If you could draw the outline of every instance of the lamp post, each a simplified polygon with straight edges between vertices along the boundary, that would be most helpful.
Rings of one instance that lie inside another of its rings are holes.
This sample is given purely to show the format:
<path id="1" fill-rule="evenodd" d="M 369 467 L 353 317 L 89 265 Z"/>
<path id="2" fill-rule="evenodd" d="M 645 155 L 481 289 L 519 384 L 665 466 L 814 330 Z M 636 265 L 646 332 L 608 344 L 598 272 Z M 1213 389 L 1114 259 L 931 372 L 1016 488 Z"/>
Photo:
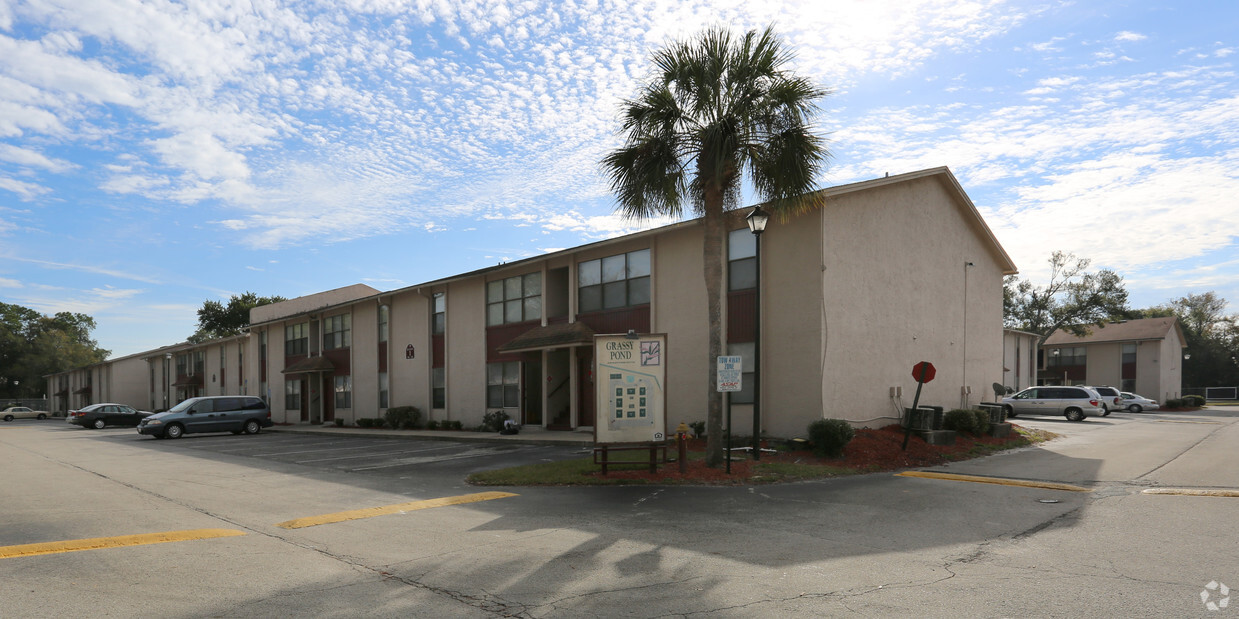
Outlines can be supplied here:
<path id="1" fill-rule="evenodd" d="M 163 367 L 164 383 L 163 396 L 164 404 L 163 408 L 165 411 L 169 409 L 169 392 L 171 388 L 171 379 L 169 374 L 171 370 L 172 354 L 168 351 L 164 357 L 164 369 Z"/>
<path id="2" fill-rule="evenodd" d="M 760 240 L 769 218 L 768 214 L 758 204 L 746 217 L 746 221 L 750 230 L 755 238 L 755 266 L 756 276 L 755 331 L 753 369 L 754 373 L 753 410 L 753 455 L 755 460 L 760 460 L 761 448 L 761 392 L 760 388 L 761 384 L 760 362 L 761 356 L 761 245 Z"/>

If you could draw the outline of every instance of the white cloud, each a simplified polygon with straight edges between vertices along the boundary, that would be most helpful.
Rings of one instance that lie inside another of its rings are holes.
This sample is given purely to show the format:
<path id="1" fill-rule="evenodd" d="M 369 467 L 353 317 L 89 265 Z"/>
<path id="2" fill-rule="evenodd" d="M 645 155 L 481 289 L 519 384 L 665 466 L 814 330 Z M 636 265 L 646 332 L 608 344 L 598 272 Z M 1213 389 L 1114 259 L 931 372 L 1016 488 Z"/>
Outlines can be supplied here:
<path id="1" fill-rule="evenodd" d="M 1129 31 L 1121 31 L 1114 36 L 1115 40 L 1122 42 L 1138 42 L 1147 39 L 1147 35 Z"/>

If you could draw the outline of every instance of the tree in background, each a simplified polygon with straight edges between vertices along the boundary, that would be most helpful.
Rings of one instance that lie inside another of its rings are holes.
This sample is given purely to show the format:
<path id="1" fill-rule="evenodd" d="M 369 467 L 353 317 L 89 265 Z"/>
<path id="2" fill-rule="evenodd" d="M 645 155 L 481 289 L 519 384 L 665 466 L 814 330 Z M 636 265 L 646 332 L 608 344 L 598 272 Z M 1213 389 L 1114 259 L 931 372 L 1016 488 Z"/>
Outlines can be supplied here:
<path id="1" fill-rule="evenodd" d="M 232 295 L 226 305 L 218 301 L 207 300 L 198 311 L 198 328 L 187 340 L 196 343 L 238 335 L 249 326 L 250 310 L 255 307 L 287 300 L 279 296 L 263 297 L 248 291 L 240 295 Z"/>
<path id="2" fill-rule="evenodd" d="M 0 395 L 9 398 L 35 398 L 47 395 L 43 377 L 49 374 L 86 366 L 104 361 L 111 352 L 100 348 L 91 335 L 96 326 L 94 319 L 86 314 L 63 312 L 48 317 L 34 310 L 16 305 L 0 303 Z"/>
<path id="3" fill-rule="evenodd" d="M 1049 282 L 1044 286 L 1037 286 L 1029 280 L 1019 280 L 1014 276 L 1008 276 L 1004 281 L 1004 326 L 1039 334 L 1041 344 L 1059 328 L 1078 336 L 1090 334 L 1090 325 L 1102 325 L 1105 321 L 1124 319 L 1129 316 L 1128 295 L 1121 276 L 1109 269 L 1102 269 L 1094 273 L 1087 272 L 1091 260 L 1055 250 L 1050 258 L 1051 272 Z"/>
<path id="4" fill-rule="evenodd" d="M 1201 388 L 1239 385 L 1239 313 L 1229 315 L 1225 313 L 1228 302 L 1212 291 L 1199 294 L 1190 294 L 1171 301 L 1164 305 L 1134 312 L 1139 317 L 1177 316 L 1183 329 L 1187 347 L 1185 352 L 1191 356 L 1183 360 L 1183 386 L 1191 388 Z"/>
<path id="5" fill-rule="evenodd" d="M 703 272 L 707 294 L 708 376 L 701 377 L 707 404 L 707 465 L 718 466 L 723 457 L 722 400 L 716 389 L 716 358 L 722 354 L 723 245 L 726 232 L 724 213 L 739 206 L 741 183 L 746 177 L 774 214 L 785 215 L 818 207 L 820 198 L 814 193 L 817 175 L 828 156 L 823 139 L 812 132 L 811 117 L 817 110 L 817 101 L 829 93 L 784 68 L 791 58 L 771 28 L 759 33 L 751 30 L 738 39 L 722 29 L 709 29 L 691 41 L 674 43 L 652 55 L 655 72 L 633 99 L 623 102 L 623 145 L 606 155 L 602 163 L 618 199 L 617 209 L 629 218 L 682 217 L 685 202 L 704 220 Z"/>

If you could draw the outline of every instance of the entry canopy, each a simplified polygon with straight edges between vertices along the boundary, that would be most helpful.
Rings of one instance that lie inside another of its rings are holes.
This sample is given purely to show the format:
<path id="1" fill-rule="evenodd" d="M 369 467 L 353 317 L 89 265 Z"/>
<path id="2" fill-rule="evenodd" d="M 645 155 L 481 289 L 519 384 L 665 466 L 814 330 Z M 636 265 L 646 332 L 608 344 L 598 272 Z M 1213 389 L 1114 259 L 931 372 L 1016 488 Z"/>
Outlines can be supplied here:
<path id="1" fill-rule="evenodd" d="M 535 327 L 511 340 L 497 349 L 499 353 L 512 353 L 578 346 L 593 345 L 595 333 L 591 328 L 582 322 L 558 323 Z"/>
<path id="2" fill-rule="evenodd" d="M 286 374 L 332 372 L 335 368 L 331 361 L 325 357 L 317 356 L 299 360 L 284 368 L 281 373 Z"/>

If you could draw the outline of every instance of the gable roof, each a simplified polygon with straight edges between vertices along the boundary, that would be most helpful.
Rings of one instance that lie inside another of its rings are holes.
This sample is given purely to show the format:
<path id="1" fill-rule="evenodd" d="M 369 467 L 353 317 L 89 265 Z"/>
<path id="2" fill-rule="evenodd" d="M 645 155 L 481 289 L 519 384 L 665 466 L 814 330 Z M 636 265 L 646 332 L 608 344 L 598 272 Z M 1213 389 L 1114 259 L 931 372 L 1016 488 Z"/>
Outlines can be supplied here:
<path id="1" fill-rule="evenodd" d="M 1078 337 L 1062 329 L 1057 330 L 1045 341 L 1044 346 L 1049 347 L 1057 345 L 1073 345 L 1083 343 L 1091 343 L 1160 340 L 1165 339 L 1172 329 L 1176 332 L 1182 347 L 1186 347 L 1185 337 L 1176 317 L 1168 317 L 1148 318 L 1106 323 L 1103 327 L 1090 325 L 1091 334 L 1082 337 Z"/>

